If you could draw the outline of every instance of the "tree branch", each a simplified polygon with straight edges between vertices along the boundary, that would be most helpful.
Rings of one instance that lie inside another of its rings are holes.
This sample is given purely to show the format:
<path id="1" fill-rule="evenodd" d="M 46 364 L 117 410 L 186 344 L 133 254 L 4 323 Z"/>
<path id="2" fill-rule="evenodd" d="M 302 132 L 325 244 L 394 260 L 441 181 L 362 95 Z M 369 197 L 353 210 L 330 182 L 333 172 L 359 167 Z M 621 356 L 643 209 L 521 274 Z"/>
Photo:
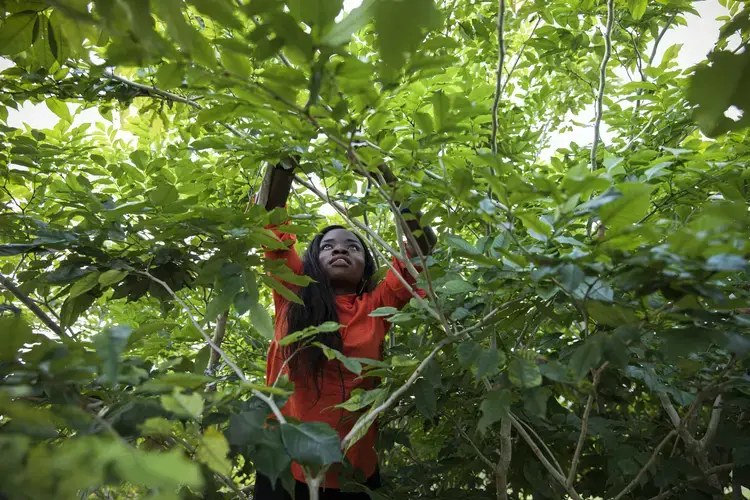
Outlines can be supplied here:
<path id="1" fill-rule="evenodd" d="M 514 416 L 511 413 L 508 417 L 512 425 L 521 436 L 527 443 L 542 464 L 552 476 L 568 493 L 574 500 L 581 500 L 580 496 L 575 490 L 572 485 L 568 485 L 565 476 L 554 468 L 547 459 L 536 444 L 531 438 L 522 426 Z"/>
<path id="2" fill-rule="evenodd" d="M 460 426 L 456 422 L 456 426 L 460 434 L 464 439 L 473 449 L 477 455 L 487 466 L 489 471 L 494 471 L 495 465 L 490 461 L 488 457 L 482 453 L 476 445 Z"/>
<path id="3" fill-rule="evenodd" d="M 606 71 L 608 62 L 611 56 L 612 48 L 612 30 L 615 16 L 614 9 L 614 0 L 607 0 L 607 19 L 605 37 L 605 52 L 601 64 L 599 74 L 600 78 L 597 98 L 595 102 L 595 111 L 596 113 L 594 127 L 594 138 L 590 155 L 591 171 L 597 170 L 596 153 L 600 137 L 600 126 L 602 118 L 603 106 L 603 101 L 606 84 Z"/>
<path id="4" fill-rule="evenodd" d="M 593 372 L 593 381 L 591 394 L 589 394 L 581 422 L 581 430 L 577 444 L 571 464 L 571 467 L 567 479 L 567 484 L 572 485 L 575 479 L 578 465 L 587 433 L 589 418 L 595 397 L 596 389 L 603 371 L 608 366 L 608 362 L 605 362 L 602 366 Z"/>
<path id="5" fill-rule="evenodd" d="M 656 447 L 650 458 L 633 479 L 613 500 L 619 500 L 631 491 L 639 482 L 641 478 L 650 468 L 656 460 L 662 448 L 667 445 L 672 438 L 677 435 L 677 431 L 672 430 L 665 437 Z"/>
<path id="6" fill-rule="evenodd" d="M 496 72 L 496 79 L 495 94 L 492 109 L 492 127 L 491 142 L 490 144 L 493 157 L 497 155 L 498 110 L 503 87 L 502 82 L 502 75 L 505 54 L 504 39 L 505 0 L 498 0 L 497 41 L 498 39 L 498 62 Z"/>
<path id="7" fill-rule="evenodd" d="M 367 426 L 381 413 L 386 410 L 396 402 L 400 397 L 404 393 L 415 383 L 420 375 L 427 365 L 443 347 L 459 339 L 460 338 L 451 336 L 441 340 L 425 359 L 422 361 L 407 380 L 405 384 L 392 393 L 390 397 L 382 404 L 376 408 L 370 410 L 365 417 L 359 419 L 348 434 L 344 438 L 341 443 L 342 449 L 346 449 L 349 443 L 363 428 Z"/>
<path id="8" fill-rule="evenodd" d="M 655 41 L 651 53 L 649 57 L 649 65 L 653 65 L 653 61 L 656 55 L 658 47 L 662 39 L 677 15 L 676 11 L 667 21 L 667 22 L 660 32 Z"/>
<path id="9" fill-rule="evenodd" d="M 220 347 L 224 339 L 228 317 L 228 310 L 218 316 L 213 338 L 214 344 Z M 219 353 L 213 349 L 205 372 L 209 376 L 215 376 L 216 365 L 217 365 L 220 358 Z"/>
<path id="10" fill-rule="evenodd" d="M 705 435 L 700 439 L 698 443 L 702 451 L 705 451 L 707 447 L 711 444 L 716 434 L 722 413 L 723 406 L 722 393 L 716 396 L 713 405 L 711 415 Z"/>
<path id="11" fill-rule="evenodd" d="M 164 288 L 188 315 L 193 325 L 196 329 L 204 338 L 213 351 L 217 353 L 220 357 L 235 373 L 242 382 L 249 385 L 250 383 L 245 374 L 213 340 L 200 325 L 191 312 L 189 308 L 182 299 L 180 299 L 167 283 L 155 277 L 148 272 L 131 269 L 131 271 L 147 277 Z M 268 405 L 280 423 L 286 423 L 285 418 L 271 396 L 267 396 L 256 389 L 251 388 L 252 394 L 259 398 Z"/>
<path id="12" fill-rule="evenodd" d="M 20 301 L 52 331 L 62 339 L 68 338 L 67 333 L 44 312 L 36 303 L 13 284 L 10 279 L 1 274 L 0 275 L 0 284 L 15 296 Z"/>
<path id="13" fill-rule="evenodd" d="M 495 469 L 497 496 L 497 500 L 507 500 L 507 487 L 508 470 L 511 462 L 512 456 L 511 422 L 508 416 L 501 419 L 500 440 L 501 445 L 500 452 L 500 458 Z"/>
<path id="14" fill-rule="evenodd" d="M 699 481 L 708 476 L 733 469 L 735 465 L 734 463 L 728 463 L 709 468 L 703 471 L 701 476 L 695 476 L 687 479 L 687 482 L 694 482 Z M 685 488 L 685 484 L 680 484 L 664 492 L 650 498 L 649 500 L 664 500 L 678 493 Z"/>

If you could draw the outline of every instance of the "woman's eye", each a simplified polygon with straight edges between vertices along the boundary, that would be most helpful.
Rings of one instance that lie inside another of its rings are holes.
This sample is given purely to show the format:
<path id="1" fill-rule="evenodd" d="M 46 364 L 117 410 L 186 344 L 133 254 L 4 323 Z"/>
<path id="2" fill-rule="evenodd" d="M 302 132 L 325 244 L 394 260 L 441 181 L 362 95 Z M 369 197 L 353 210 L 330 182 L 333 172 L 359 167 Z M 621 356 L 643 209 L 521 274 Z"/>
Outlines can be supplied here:
<path id="1" fill-rule="evenodd" d="M 322 250 L 328 250 L 332 248 L 332 245 L 328 244 L 325 244 L 322 246 Z"/>
<path id="2" fill-rule="evenodd" d="M 350 245 L 349 248 L 351 250 L 358 251 L 359 249 L 360 248 L 356 245 Z"/>

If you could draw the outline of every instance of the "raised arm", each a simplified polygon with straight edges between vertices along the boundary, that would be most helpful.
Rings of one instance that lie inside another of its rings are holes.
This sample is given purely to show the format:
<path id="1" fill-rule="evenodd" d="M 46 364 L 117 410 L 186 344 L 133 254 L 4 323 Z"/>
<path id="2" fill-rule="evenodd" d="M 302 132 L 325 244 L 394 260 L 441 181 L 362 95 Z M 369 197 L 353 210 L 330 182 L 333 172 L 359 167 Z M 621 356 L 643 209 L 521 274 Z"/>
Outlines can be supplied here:
<path id="1" fill-rule="evenodd" d="M 420 221 L 422 214 L 419 210 L 415 215 L 407 208 L 402 208 L 401 212 L 404 216 L 407 228 L 414 234 L 422 255 L 429 255 L 432 251 L 437 241 L 437 236 L 430 226 L 421 227 Z M 383 178 L 390 187 L 394 188 L 398 182 L 397 178 L 386 164 L 380 164 L 379 169 Z M 407 247 L 412 253 L 416 253 L 410 246 L 407 240 Z"/>

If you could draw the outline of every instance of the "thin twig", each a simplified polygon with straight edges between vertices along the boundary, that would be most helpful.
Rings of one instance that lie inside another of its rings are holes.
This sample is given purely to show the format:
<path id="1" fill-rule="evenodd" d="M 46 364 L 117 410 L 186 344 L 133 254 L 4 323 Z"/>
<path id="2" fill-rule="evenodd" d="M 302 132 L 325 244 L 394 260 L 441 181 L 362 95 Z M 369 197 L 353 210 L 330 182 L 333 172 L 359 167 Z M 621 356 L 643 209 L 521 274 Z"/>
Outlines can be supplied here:
<path id="1" fill-rule="evenodd" d="M 221 358 L 235 373 L 243 383 L 250 384 L 244 373 L 219 346 L 215 344 L 211 337 L 201 326 L 192 314 L 189 307 L 176 294 L 167 283 L 157 278 L 145 271 L 139 271 L 134 269 L 130 271 L 147 277 L 164 288 L 188 315 L 193 325 L 196 329 L 204 338 L 213 351 L 217 352 Z M 286 420 L 271 396 L 267 396 L 253 387 L 250 392 L 268 405 L 280 423 L 286 423 Z"/>
<path id="2" fill-rule="evenodd" d="M 495 466 L 489 458 L 481 452 L 477 446 L 460 426 L 459 424 L 455 424 L 459 432 L 459 433 L 464 439 L 474 450 L 477 455 L 488 467 L 490 472 L 494 470 Z"/>
<path id="3" fill-rule="evenodd" d="M 619 494 L 614 497 L 614 500 L 619 500 L 629 493 L 634 488 L 638 485 L 642 477 L 650 468 L 656 460 L 662 448 L 667 445 L 670 440 L 677 435 L 677 431 L 671 430 L 657 446 L 649 459 L 640 470 L 633 479 Z"/>
<path id="4" fill-rule="evenodd" d="M 217 319 L 213 340 L 215 344 L 220 347 L 223 341 L 225 335 L 228 318 L 228 311 L 222 312 Z M 207 367 L 205 371 L 206 375 L 213 377 L 215 374 L 216 366 L 220 358 L 218 352 L 214 350 L 212 350 Z"/>
<path id="5" fill-rule="evenodd" d="M 514 60 L 514 62 L 510 69 L 507 73 L 505 81 L 502 86 L 501 95 L 504 91 L 509 82 L 512 75 L 515 70 L 526 47 L 528 43 L 532 38 L 542 19 L 540 15 L 540 17 L 538 17 L 530 35 L 527 38 L 522 45 Z"/>
<path id="6" fill-rule="evenodd" d="M 15 296 L 20 301 L 52 331 L 64 340 L 68 338 L 67 333 L 56 323 L 29 297 L 19 289 L 6 277 L 2 274 L 0 274 L 0 284 Z"/>
<path id="7" fill-rule="evenodd" d="M 516 430 L 527 443 L 542 464 L 557 482 L 564 487 L 570 496 L 575 500 L 581 500 L 580 496 L 572 486 L 567 484 L 565 476 L 556 470 L 547 459 L 539 448 L 516 418 L 510 413 L 509 418 L 511 423 Z"/>
<path id="8" fill-rule="evenodd" d="M 492 132 L 490 145 L 493 157 L 497 155 L 498 110 L 503 87 L 502 82 L 502 74 L 504 63 L 505 52 L 504 43 L 504 28 L 505 6 L 505 0 L 498 0 L 498 7 L 497 33 L 498 47 L 498 62 L 496 72 L 496 79 L 495 94 L 492 109 Z"/>
<path id="9" fill-rule="evenodd" d="M 614 0 L 607 0 L 607 20 L 605 36 L 605 52 L 601 64 L 599 73 L 599 87 L 595 107 L 594 139 L 592 145 L 590 162 L 592 171 L 597 170 L 596 153 L 600 137 L 600 126 L 602 118 L 603 108 L 603 101 L 606 84 L 606 72 L 608 62 L 611 56 L 612 48 L 612 30 L 615 16 L 614 9 Z"/>
<path id="10" fill-rule="evenodd" d="M 567 484 L 572 485 L 576 477 L 577 468 L 588 431 L 589 418 L 595 397 L 596 389 L 603 371 L 608 366 L 608 362 L 605 362 L 602 366 L 593 372 L 593 377 L 592 392 L 589 394 L 581 422 L 581 430 L 577 444 L 571 464 L 571 467 L 567 479 Z"/>
<path id="11" fill-rule="evenodd" d="M 404 393 L 414 384 L 427 365 L 443 347 L 460 339 L 457 337 L 447 337 L 438 343 L 430 353 L 417 367 L 403 386 L 394 391 L 386 401 L 376 408 L 370 410 L 364 417 L 359 419 L 348 434 L 342 439 L 342 449 L 346 449 L 349 443 L 363 428 L 367 426 L 381 413 L 386 410 L 396 402 L 400 397 Z"/>

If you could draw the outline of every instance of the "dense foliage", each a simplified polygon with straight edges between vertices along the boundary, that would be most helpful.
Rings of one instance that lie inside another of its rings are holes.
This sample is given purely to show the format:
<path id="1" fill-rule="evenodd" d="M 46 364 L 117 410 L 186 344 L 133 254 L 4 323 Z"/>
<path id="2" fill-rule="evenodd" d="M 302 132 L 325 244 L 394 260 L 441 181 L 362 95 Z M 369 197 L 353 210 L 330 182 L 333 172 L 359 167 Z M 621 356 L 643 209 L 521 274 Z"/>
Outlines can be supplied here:
<path id="1" fill-rule="evenodd" d="M 249 202 L 260 186 L 263 166 L 297 154 L 301 162 L 286 229 L 304 242 L 328 221 L 348 223 L 372 242 L 383 270 L 392 253 L 400 255 L 393 200 L 418 208 L 440 234 L 439 246 L 419 279 L 429 296 L 390 316 L 394 332 L 382 364 L 328 352 L 350 370 L 383 377 L 376 390 L 352 395 L 347 407 L 378 418 L 383 486 L 372 498 L 693 498 L 741 498 L 741 485 L 750 486 L 750 318 L 748 300 L 750 121 L 750 9 L 738 0 L 723 0 L 730 13 L 709 59 L 685 72 L 675 66 L 679 45 L 656 51 L 664 33 L 695 11 L 689 0 L 480 1 L 476 0 L 366 0 L 349 14 L 342 13 L 342 0 L 41 0 L 0 2 L 0 53 L 14 63 L 0 75 L 0 122 L 23 103 L 43 103 L 61 119 L 51 130 L 0 126 L 0 281 L 0 493 L 9 498 L 250 498 L 255 469 L 288 482 L 290 460 L 306 464 L 311 479 L 341 454 L 339 437 L 327 426 L 291 422 L 264 425 L 271 406 L 281 407 L 293 386 L 264 387 L 265 353 L 273 332 L 270 287 L 291 294 L 267 276 L 285 269 L 263 258 L 262 248 L 280 245 L 263 226 L 287 217 L 282 209 L 269 213 Z M 600 108 L 590 142 L 543 154 L 549 139 L 573 126 L 572 115 Z M 401 180 L 394 191 L 380 183 L 374 167 L 385 161 Z M 94 107 L 104 120 L 73 127 L 75 114 Z M 330 201 L 338 213 L 326 219 L 321 211 Z M 600 118 L 612 140 L 599 138 Z"/>

